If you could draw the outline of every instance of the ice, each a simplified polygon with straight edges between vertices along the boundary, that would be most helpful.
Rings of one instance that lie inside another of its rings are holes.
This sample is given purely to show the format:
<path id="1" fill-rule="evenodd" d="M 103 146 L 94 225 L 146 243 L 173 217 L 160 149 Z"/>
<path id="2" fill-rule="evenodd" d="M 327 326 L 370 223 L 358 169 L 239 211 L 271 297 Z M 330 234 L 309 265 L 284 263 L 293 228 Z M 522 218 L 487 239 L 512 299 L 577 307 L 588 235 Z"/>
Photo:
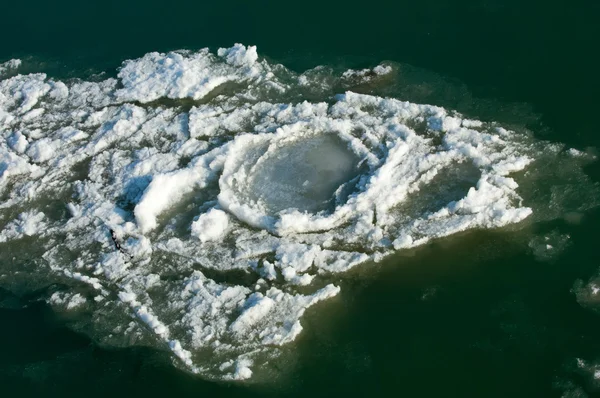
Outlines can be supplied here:
<path id="1" fill-rule="evenodd" d="M 34 75 L 25 76 L 19 75 L 0 82 L 1 89 L 7 94 L 3 95 L 9 100 L 5 102 L 5 109 L 12 106 L 13 104 L 17 103 L 20 105 L 15 110 L 17 114 L 24 114 L 33 108 L 36 104 L 39 98 L 48 92 L 50 88 L 49 84 L 45 83 L 46 75 L 42 74 L 38 74 Z"/>
<path id="2" fill-rule="evenodd" d="M 72 294 L 63 292 L 55 292 L 49 297 L 48 301 L 52 306 L 60 308 L 64 310 L 69 311 L 77 309 L 83 306 L 87 301 L 85 297 L 79 293 Z"/>
<path id="3" fill-rule="evenodd" d="M 308 245 L 296 243 L 284 243 L 279 245 L 275 253 L 276 258 L 280 267 L 291 267 L 298 272 L 306 272 L 311 266 L 315 258 L 320 254 L 321 250 L 317 245 Z"/>
<path id="4" fill-rule="evenodd" d="M 0 77 L 2 77 L 2 75 L 7 73 L 20 67 L 22 63 L 23 62 L 19 59 L 12 59 L 3 63 L 0 63 Z"/>
<path id="5" fill-rule="evenodd" d="M 232 378 L 236 380 L 244 380 L 249 378 L 252 376 L 252 372 L 250 368 L 251 364 L 252 366 L 252 360 L 242 359 L 236 362 L 236 366 L 235 371 Z"/>
<path id="6" fill-rule="evenodd" d="M 378 65 L 372 69 L 352 70 L 348 70 L 343 73 L 341 78 L 348 79 L 352 79 L 356 80 L 361 83 L 366 83 L 371 81 L 376 78 L 389 74 L 393 71 L 392 67 L 388 65 Z"/>
<path id="7" fill-rule="evenodd" d="M 385 64 L 337 75 L 322 66 L 300 75 L 260 58 L 255 47 L 238 44 L 212 53 L 208 50 L 153 53 L 123 63 L 117 78 L 91 82 L 79 80 L 56 81 L 43 74 L 15 75 L 5 63 L 0 87 L 0 251 L 36 264 L 36 277 L 71 290 L 49 293 L 48 301 L 59 310 L 85 309 L 93 314 L 91 331 L 105 344 L 145 344 L 170 352 L 176 365 L 207 378 L 244 380 L 255 376 L 303 331 L 302 316 L 308 308 L 341 292 L 333 282 L 355 266 L 369 267 L 384 257 L 461 231 L 518 225 L 552 207 L 521 191 L 535 192 L 548 181 L 542 160 L 552 164 L 559 157 L 569 164 L 562 184 L 586 186 L 579 167 L 582 156 L 564 148 L 438 107 L 352 92 L 338 93 L 336 88 L 356 85 L 373 88 L 393 83 L 396 66 Z M 560 238 L 534 244 L 545 252 L 560 252 Z M 580 290 L 584 300 L 594 300 L 594 288 Z M 36 250 L 23 250 L 21 245 L 33 242 Z"/>
<path id="8" fill-rule="evenodd" d="M 396 250 L 398 250 L 411 247 L 413 243 L 413 238 L 409 235 L 402 235 L 397 238 L 393 241 L 393 245 Z"/>
<path id="9" fill-rule="evenodd" d="M 24 153 L 29 143 L 27 139 L 20 131 L 17 131 L 8 137 L 7 142 L 10 148 L 20 154 Z"/>
<path id="10" fill-rule="evenodd" d="M 155 53 L 150 53 L 137 60 L 127 61 L 120 70 L 119 77 L 123 84 L 124 88 L 117 90 L 116 94 L 121 100 L 128 101 L 152 102 L 162 97 L 177 99 L 189 97 L 197 100 L 202 98 L 221 85 L 228 82 L 234 82 L 239 83 L 255 79 L 268 72 L 263 69 L 261 65 L 255 65 L 257 60 L 256 47 L 251 46 L 247 48 L 242 45 L 238 44 L 232 48 L 219 50 L 218 55 L 226 60 L 226 64 L 222 63 L 206 49 L 197 53 L 173 52 L 167 54 Z"/>
<path id="11" fill-rule="evenodd" d="M 37 163 L 41 163 L 51 159 L 54 155 L 56 150 L 59 143 L 47 138 L 43 138 L 32 143 L 27 149 L 26 153 L 33 162 Z"/>
<path id="12" fill-rule="evenodd" d="M 241 44 L 237 43 L 233 47 L 229 48 L 220 48 L 217 53 L 219 56 L 224 58 L 228 64 L 235 66 L 245 66 L 252 67 L 257 60 L 258 56 L 256 46 L 250 46 L 247 48 Z"/>
<path id="13" fill-rule="evenodd" d="M 199 238 L 202 242 L 218 240 L 223 236 L 229 225 L 229 217 L 224 211 L 214 208 L 199 216 L 197 221 L 193 222 L 191 226 L 191 235 Z"/>
<path id="14" fill-rule="evenodd" d="M 260 293 L 253 293 L 246 301 L 245 308 L 241 315 L 231 324 L 230 328 L 234 333 L 243 334 L 250 328 L 267 315 L 274 305 L 273 299 L 264 296 Z"/>
<path id="15" fill-rule="evenodd" d="M 0 242 L 5 242 L 11 240 L 20 239 L 27 236 L 30 237 L 43 232 L 46 227 L 45 218 L 45 214 L 41 212 L 30 211 L 19 214 L 18 218 L 8 223 L 0 233 Z"/>
<path id="16" fill-rule="evenodd" d="M 39 169 L 36 165 L 29 163 L 27 159 L 15 153 L 0 147 L 0 182 L 4 182 L 8 180 L 8 177 L 20 175 L 29 175 L 36 176 Z"/>
<path id="17" fill-rule="evenodd" d="M 206 186 L 211 179 L 215 178 L 215 174 L 210 165 L 218 154 L 222 150 L 218 149 L 206 155 L 200 157 L 191 165 L 187 169 L 182 169 L 164 174 L 155 175 L 152 180 L 135 209 L 135 216 L 138 224 L 142 232 L 147 232 L 153 229 L 157 226 L 156 218 L 164 211 L 171 207 L 187 194 L 192 192 L 196 188 L 202 188 Z"/>
<path id="18" fill-rule="evenodd" d="M 556 255 L 564 251 L 570 244 L 571 237 L 567 234 L 561 234 L 557 229 L 541 236 L 537 236 L 532 238 L 529 243 L 529 247 L 537 261 L 551 261 L 555 259 Z"/>
<path id="19" fill-rule="evenodd" d="M 357 176 L 359 158 L 349 150 L 345 144 L 334 134 L 328 134 L 281 145 L 277 148 L 267 150 L 257 162 L 248 178 L 249 194 L 254 200 L 263 202 L 270 212 L 279 212 L 286 209 L 294 208 L 300 211 L 314 212 L 327 209 L 333 205 L 334 193 L 343 184 Z"/>

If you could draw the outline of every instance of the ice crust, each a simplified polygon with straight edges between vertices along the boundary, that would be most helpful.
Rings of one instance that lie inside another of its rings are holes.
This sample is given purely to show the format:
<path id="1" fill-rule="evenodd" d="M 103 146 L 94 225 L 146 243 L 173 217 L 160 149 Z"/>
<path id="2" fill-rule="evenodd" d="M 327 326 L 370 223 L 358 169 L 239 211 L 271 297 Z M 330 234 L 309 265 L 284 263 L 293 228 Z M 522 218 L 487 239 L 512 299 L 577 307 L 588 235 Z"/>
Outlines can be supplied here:
<path id="1" fill-rule="evenodd" d="M 214 54 L 207 49 L 196 52 L 151 53 L 124 63 L 116 78 L 97 82 L 52 80 L 43 74 L 18 75 L 0 80 L 0 245 L 33 237 L 44 252 L 38 265 L 78 286 L 89 286 L 89 297 L 56 295 L 48 300 L 67 307 L 116 305 L 124 316 L 102 321 L 125 328 L 132 317 L 149 344 L 171 350 L 177 363 L 205 377 L 242 380 L 253 376 L 252 368 L 277 355 L 280 347 L 293 341 L 302 330 L 300 320 L 306 308 L 338 294 L 341 288 L 329 282 L 333 275 L 438 238 L 475 228 L 497 228 L 522 221 L 533 212 L 521 199 L 513 173 L 528 169 L 542 145 L 529 138 L 439 107 L 356 93 L 325 93 L 318 72 L 297 74 L 259 59 L 255 48 L 237 44 Z M 348 71 L 338 78 L 341 82 L 358 79 L 360 83 L 392 73 L 392 67 L 380 65 L 372 70 Z M 463 179 L 470 185 L 459 197 L 427 194 Z M 304 102 L 303 90 L 315 90 L 324 102 Z M 20 63 L 12 61 L 0 69 L 16 68 Z M 250 277 L 238 281 L 233 271 Z M 111 231 L 122 250 L 116 250 Z"/>

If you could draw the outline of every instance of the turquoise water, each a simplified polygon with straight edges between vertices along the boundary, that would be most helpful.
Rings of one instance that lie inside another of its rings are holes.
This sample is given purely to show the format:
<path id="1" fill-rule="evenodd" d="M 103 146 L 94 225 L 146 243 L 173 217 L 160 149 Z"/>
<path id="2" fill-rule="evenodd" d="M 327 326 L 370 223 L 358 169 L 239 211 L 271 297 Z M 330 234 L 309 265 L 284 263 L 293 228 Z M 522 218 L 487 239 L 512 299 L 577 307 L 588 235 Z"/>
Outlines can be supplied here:
<path id="1" fill-rule="evenodd" d="M 340 279 L 341 295 L 308 311 L 303 319 L 304 332 L 279 362 L 272 380 L 243 384 L 204 381 L 173 367 L 167 355 L 144 348 L 118 349 L 100 346 L 69 328 L 84 329 L 85 320 L 55 314 L 35 300 L 39 293 L 17 278 L 1 292 L 0 379 L 7 396 L 99 395 L 142 396 L 215 394 L 219 396 L 524 396 L 593 396 L 600 391 L 598 382 L 577 366 L 576 357 L 595 363 L 600 357 L 600 316 L 578 304 L 573 288 L 578 279 L 586 282 L 598 272 L 597 232 L 600 213 L 592 208 L 576 223 L 558 219 L 527 226 L 525 231 L 485 231 L 460 234 L 385 260 L 377 269 L 359 269 Z M 544 2 L 444 1 L 386 3 L 312 2 L 281 4 L 269 2 L 228 2 L 216 6 L 184 1 L 129 3 L 31 2 L 5 5 L 8 20 L 1 25 L 0 59 L 23 58 L 35 69 L 60 77 L 86 76 L 103 71 L 112 75 L 123 59 L 139 57 L 150 51 L 257 44 L 260 54 L 300 72 L 315 65 L 330 65 L 339 69 L 371 67 L 386 59 L 402 66 L 402 79 L 388 90 L 401 99 L 444 106 L 477 118 L 530 128 L 538 138 L 549 139 L 583 150 L 599 146 L 597 112 L 600 77 L 596 74 L 599 4 L 589 1 L 554 4 Z M 556 231 L 570 236 L 569 243 L 557 256 L 542 258 L 529 247 L 531 233 L 541 236 Z M 600 180 L 600 170 L 597 161 L 584 169 L 594 182 Z"/>

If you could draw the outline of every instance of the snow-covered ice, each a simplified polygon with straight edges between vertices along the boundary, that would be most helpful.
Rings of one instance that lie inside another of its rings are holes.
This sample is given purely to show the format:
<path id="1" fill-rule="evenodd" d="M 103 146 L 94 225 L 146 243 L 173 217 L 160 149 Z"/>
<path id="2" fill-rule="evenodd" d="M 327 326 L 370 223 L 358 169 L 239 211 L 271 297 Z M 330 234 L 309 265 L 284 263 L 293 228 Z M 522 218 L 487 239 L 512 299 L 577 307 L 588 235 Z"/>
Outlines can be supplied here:
<path id="1" fill-rule="evenodd" d="M 352 92 L 329 92 L 318 68 L 299 75 L 259 58 L 255 47 L 237 45 L 212 53 L 208 50 L 153 53 L 123 63 L 116 79 L 93 82 L 79 80 L 55 81 L 42 73 L 2 77 L 7 70 L 18 70 L 18 60 L 0 65 L 0 250 L 19 241 L 33 241 L 44 252 L 36 264 L 52 279 L 69 280 L 78 293 L 53 293 L 48 302 L 70 311 L 85 305 L 91 312 L 110 305 L 119 310 L 122 316 L 96 311 L 96 319 L 124 332 L 146 336 L 144 343 L 171 351 L 177 364 L 206 377 L 239 380 L 250 378 L 261 363 L 277 355 L 281 346 L 291 342 L 301 333 L 304 310 L 339 293 L 340 287 L 331 282 L 334 276 L 364 263 L 368 268 L 385 256 L 425 244 L 430 240 L 477 228 L 498 228 L 524 221 L 538 210 L 521 195 L 520 177 L 532 184 L 544 174 L 536 169 L 537 158 L 559 156 L 576 163 L 586 154 L 563 156 L 566 151 L 523 134 L 502 129 L 496 124 L 473 120 L 443 108 Z M 346 72 L 337 77 L 340 87 L 369 84 L 394 73 L 392 65 L 379 65 L 372 69 Z M 322 101 L 305 101 L 308 89 Z"/>

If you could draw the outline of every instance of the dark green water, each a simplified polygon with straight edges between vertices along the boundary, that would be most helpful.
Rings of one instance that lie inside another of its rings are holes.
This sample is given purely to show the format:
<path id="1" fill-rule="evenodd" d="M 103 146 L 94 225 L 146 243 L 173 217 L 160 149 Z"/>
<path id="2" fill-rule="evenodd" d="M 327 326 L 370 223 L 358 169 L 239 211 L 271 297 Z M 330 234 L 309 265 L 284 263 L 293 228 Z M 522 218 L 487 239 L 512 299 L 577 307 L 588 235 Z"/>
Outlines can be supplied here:
<path id="1" fill-rule="evenodd" d="M 600 358 L 600 316 L 579 306 L 571 289 L 577 279 L 587 280 L 598 272 L 600 260 L 597 248 L 600 212 L 591 210 L 578 225 L 559 221 L 530 227 L 541 233 L 556 230 L 571 235 L 570 244 L 559 256 L 549 261 L 538 261 L 529 248 L 525 234 L 499 231 L 470 233 L 438 242 L 382 264 L 377 270 L 360 270 L 342 281 L 342 294 L 327 304 L 309 310 L 303 320 L 305 331 L 291 349 L 297 352 L 277 380 L 259 385 L 222 384 L 204 381 L 175 369 L 165 355 L 140 348 L 121 350 L 102 348 L 66 328 L 71 320 L 55 316 L 44 306 L 1 292 L 0 324 L 0 390 L 3 396 L 281 396 L 534 397 L 599 395 L 600 385 L 576 369 L 575 357 L 593 361 Z M 457 1 L 429 0 L 421 2 L 313 2 L 292 3 L 231 1 L 211 4 L 187 1 L 75 2 L 34 1 L 2 4 L 0 59 L 31 57 L 55 75 L 74 76 L 115 69 L 122 60 L 156 50 L 229 46 L 236 42 L 257 45 L 260 53 L 297 70 L 324 64 L 352 67 L 372 66 L 385 59 L 422 68 L 414 72 L 413 82 L 421 73 L 427 81 L 445 80 L 444 90 L 433 90 L 427 102 L 456 108 L 468 114 L 507 123 L 527 124 L 541 138 L 555 140 L 577 148 L 600 147 L 597 112 L 600 77 L 597 73 L 600 36 L 600 4 L 592 1 L 549 2 L 535 1 Z M 600 168 L 597 162 L 586 169 L 594 181 L 600 181 Z"/>

